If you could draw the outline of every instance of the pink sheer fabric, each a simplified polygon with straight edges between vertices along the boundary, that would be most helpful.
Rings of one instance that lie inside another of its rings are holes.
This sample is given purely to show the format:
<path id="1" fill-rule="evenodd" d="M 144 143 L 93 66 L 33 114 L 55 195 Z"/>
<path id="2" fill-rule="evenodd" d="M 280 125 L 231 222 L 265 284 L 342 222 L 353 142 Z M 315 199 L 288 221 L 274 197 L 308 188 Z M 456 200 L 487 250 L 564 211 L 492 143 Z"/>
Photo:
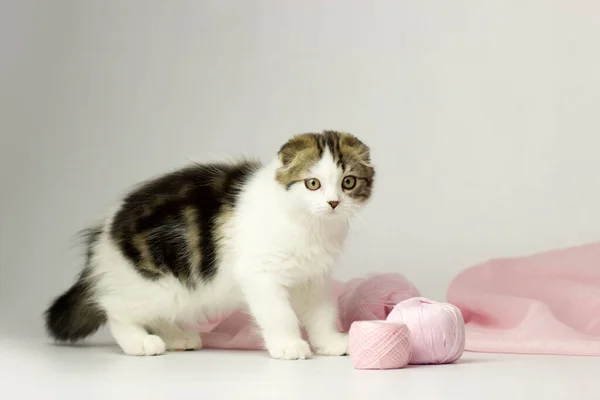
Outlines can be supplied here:
<path id="1" fill-rule="evenodd" d="M 448 289 L 448 301 L 461 309 L 466 325 L 466 351 L 541 354 L 586 355 L 600 355 L 600 243 L 552 251 L 519 258 L 493 260 L 467 269 L 454 278 Z"/>

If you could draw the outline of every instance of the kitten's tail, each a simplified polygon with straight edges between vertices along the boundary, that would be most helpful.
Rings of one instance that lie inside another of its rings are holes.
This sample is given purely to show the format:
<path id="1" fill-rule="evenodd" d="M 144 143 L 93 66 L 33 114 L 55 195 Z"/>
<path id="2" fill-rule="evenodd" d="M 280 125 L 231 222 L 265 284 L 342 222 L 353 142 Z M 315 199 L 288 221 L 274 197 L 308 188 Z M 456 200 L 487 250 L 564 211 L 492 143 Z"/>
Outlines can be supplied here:
<path id="1" fill-rule="evenodd" d="M 106 321 L 106 316 L 104 311 L 93 301 L 92 296 L 90 282 L 86 281 L 84 273 L 72 287 L 63 294 L 55 299 L 45 313 L 46 329 L 49 335 L 58 341 L 67 342 L 75 342 L 95 333 Z"/>
<path id="2" fill-rule="evenodd" d="M 66 342 L 75 342 L 95 333 L 106 321 L 106 315 L 103 309 L 96 303 L 93 293 L 93 278 L 91 278 L 91 259 L 94 252 L 94 248 L 102 232 L 101 224 L 80 232 L 87 248 L 86 264 L 74 285 L 64 293 L 56 298 L 45 312 L 45 323 L 47 333 L 57 341 Z"/>

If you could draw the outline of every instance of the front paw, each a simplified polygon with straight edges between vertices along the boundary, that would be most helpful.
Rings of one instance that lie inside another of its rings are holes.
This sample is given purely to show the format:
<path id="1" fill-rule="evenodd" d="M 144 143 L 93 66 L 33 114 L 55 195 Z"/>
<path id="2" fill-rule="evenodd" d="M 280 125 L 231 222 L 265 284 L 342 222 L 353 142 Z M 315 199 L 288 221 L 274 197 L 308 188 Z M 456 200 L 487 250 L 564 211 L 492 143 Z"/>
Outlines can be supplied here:
<path id="1" fill-rule="evenodd" d="M 164 336 L 163 338 L 166 344 L 167 350 L 172 351 L 180 351 L 200 349 L 202 347 L 202 343 L 200 335 L 195 332 L 183 331 L 176 335 Z"/>
<path id="2" fill-rule="evenodd" d="M 337 333 L 336 334 L 332 334 L 322 337 L 315 338 L 311 341 L 316 354 L 328 356 L 340 356 L 348 354 L 348 334 Z"/>
<path id="3" fill-rule="evenodd" d="M 267 344 L 267 349 L 272 358 L 284 360 L 293 360 L 310 358 L 312 354 L 309 344 L 305 341 L 300 339 L 295 339 L 282 339 L 270 340 Z"/>

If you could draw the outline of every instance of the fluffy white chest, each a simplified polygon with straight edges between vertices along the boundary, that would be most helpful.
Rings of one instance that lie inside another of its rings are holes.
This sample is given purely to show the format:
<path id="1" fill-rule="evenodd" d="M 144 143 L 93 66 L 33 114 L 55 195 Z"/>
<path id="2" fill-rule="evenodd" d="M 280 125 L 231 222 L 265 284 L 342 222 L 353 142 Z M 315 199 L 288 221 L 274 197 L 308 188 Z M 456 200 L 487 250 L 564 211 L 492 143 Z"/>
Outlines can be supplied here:
<path id="1" fill-rule="evenodd" d="M 265 272 L 270 274 L 284 286 L 294 286 L 317 280 L 322 280 L 328 277 L 342 249 L 347 230 L 346 224 L 333 221 L 329 224 L 314 225 L 309 223 L 298 224 L 293 221 L 282 219 L 271 225 L 263 225 L 260 230 L 254 229 L 254 234 L 239 235 L 235 252 L 239 258 L 235 264 L 240 268 L 244 269 L 244 275 L 248 273 Z"/>

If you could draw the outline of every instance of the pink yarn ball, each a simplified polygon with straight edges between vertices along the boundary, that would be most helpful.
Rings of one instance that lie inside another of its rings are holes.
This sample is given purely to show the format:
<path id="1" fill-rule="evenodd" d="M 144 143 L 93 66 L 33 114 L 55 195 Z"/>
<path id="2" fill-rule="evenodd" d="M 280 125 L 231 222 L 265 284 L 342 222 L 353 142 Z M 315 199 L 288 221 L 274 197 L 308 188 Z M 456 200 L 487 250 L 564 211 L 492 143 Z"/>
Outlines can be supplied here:
<path id="1" fill-rule="evenodd" d="M 402 275 L 389 273 L 391 274 L 387 274 L 371 275 L 367 277 L 354 279 L 348 282 L 345 286 L 338 299 L 341 327 L 343 331 L 348 331 L 351 325 L 354 321 L 377 320 L 385 320 L 396 304 L 404 300 L 421 295 L 416 287 Z"/>
<path id="2" fill-rule="evenodd" d="M 356 369 L 395 369 L 405 367 L 409 362 L 411 351 L 410 333 L 408 328 L 405 324 L 399 323 L 393 323 L 385 321 L 357 321 L 351 324 L 349 332 L 349 354 Z"/>
<path id="3" fill-rule="evenodd" d="M 418 297 L 403 301 L 396 305 L 388 316 L 387 321 L 406 324 L 409 330 L 412 344 L 412 352 L 409 364 L 436 364 L 451 363 L 459 359 L 464 351 L 465 343 L 465 326 L 462 314 L 458 308 L 448 303 L 436 302 L 422 297 Z"/>

